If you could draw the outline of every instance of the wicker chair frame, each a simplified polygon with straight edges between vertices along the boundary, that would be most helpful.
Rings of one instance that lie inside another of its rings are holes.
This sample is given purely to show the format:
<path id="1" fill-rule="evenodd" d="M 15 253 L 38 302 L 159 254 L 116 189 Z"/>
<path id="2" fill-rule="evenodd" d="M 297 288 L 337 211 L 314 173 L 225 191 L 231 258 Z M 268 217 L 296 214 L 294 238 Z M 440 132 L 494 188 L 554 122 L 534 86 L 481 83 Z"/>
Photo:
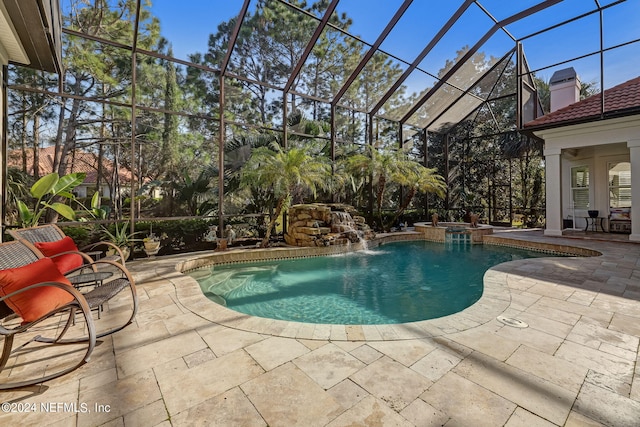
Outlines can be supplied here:
<path id="1" fill-rule="evenodd" d="M 38 242 L 54 242 L 62 239 L 67 236 L 56 224 L 45 224 L 43 225 L 18 229 L 8 229 L 7 233 L 15 239 L 25 241 L 34 244 Z M 79 248 L 80 252 L 86 252 L 91 251 L 101 246 L 106 246 L 109 248 L 114 250 L 117 255 L 112 258 L 106 256 L 106 260 L 119 261 L 125 266 L 126 259 L 121 248 L 111 242 L 105 241 L 101 241 L 81 248 Z"/>
<path id="2" fill-rule="evenodd" d="M 4 376 L 0 381 L 0 390 L 19 388 L 41 383 L 64 375 L 78 368 L 89 361 L 92 352 L 96 344 L 96 333 L 90 307 L 83 295 L 74 288 L 66 284 L 57 282 L 44 282 L 31 285 L 0 298 L 0 335 L 3 339 L 3 348 L 0 357 L 0 372 L 4 369 L 13 353 L 33 342 L 57 345 L 57 344 L 86 342 L 86 349 L 82 357 L 74 364 L 63 369 L 45 375 L 13 382 L 4 382 Z M 17 317 L 4 301 L 9 298 L 39 287 L 55 287 L 66 291 L 73 297 L 72 301 L 48 313 L 37 320 L 12 327 L 5 326 L 5 322 Z M 24 266 L 34 262 L 33 255 L 18 241 L 12 242 L 0 243 L 0 266 L 4 269 Z M 17 349 L 13 349 L 14 339 L 19 334 L 32 332 L 34 327 L 48 319 L 59 314 L 68 315 L 64 327 L 54 338 L 45 338 L 40 335 L 36 335 Z M 71 326 L 77 319 L 78 314 L 83 317 L 87 328 L 87 335 L 83 337 L 67 340 L 63 338 Z"/>
<path id="3" fill-rule="evenodd" d="M 132 323 L 137 313 L 139 302 L 134 279 L 124 265 L 107 259 L 91 260 L 88 256 L 84 255 L 88 260 L 84 265 L 65 273 L 66 277 L 71 279 L 75 276 L 85 273 L 89 280 L 85 281 L 83 286 L 79 288 L 90 309 L 96 309 L 99 318 L 102 312 L 101 307 L 114 297 L 124 291 L 128 291 L 131 299 L 131 312 L 127 320 L 121 324 L 103 331 L 96 331 L 96 339 L 119 331 Z M 33 244 L 24 240 L 17 240 L 1 245 L 7 245 L 0 253 L 0 269 L 9 268 L 28 264 L 45 257 Z M 91 274 L 87 276 L 85 272 L 95 273 L 106 270 L 110 273 L 103 283 L 91 282 Z M 10 246 L 11 250 L 4 250 Z M 83 289 L 90 289 L 84 293 Z"/>

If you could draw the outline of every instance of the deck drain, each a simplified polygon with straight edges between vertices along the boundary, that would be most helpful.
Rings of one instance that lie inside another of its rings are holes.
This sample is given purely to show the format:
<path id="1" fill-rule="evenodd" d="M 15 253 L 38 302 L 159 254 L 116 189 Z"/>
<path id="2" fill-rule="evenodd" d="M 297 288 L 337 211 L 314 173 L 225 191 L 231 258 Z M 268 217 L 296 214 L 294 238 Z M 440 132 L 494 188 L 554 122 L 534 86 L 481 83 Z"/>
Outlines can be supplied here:
<path id="1" fill-rule="evenodd" d="M 518 319 L 506 317 L 504 316 L 498 316 L 496 319 L 500 322 L 508 326 L 510 326 L 518 328 L 527 328 L 528 324 Z"/>

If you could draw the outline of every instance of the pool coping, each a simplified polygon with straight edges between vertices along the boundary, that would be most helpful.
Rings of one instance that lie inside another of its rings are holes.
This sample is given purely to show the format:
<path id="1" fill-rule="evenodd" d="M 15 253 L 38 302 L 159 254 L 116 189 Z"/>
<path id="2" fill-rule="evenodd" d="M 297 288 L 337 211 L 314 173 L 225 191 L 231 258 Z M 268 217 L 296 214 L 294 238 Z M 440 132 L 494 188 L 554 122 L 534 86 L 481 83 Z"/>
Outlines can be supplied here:
<path id="1" fill-rule="evenodd" d="M 507 311 L 512 301 L 509 283 L 510 269 L 503 266 L 523 261 L 535 263 L 549 258 L 534 258 L 498 264 L 488 269 L 483 278 L 484 286 L 483 293 L 479 300 L 462 311 L 438 318 L 407 323 L 376 325 L 346 325 L 306 323 L 263 318 L 240 313 L 213 302 L 205 296 L 196 280 L 184 273 L 205 266 L 309 257 L 343 253 L 360 248 L 356 246 L 336 246 L 313 248 L 280 247 L 266 249 L 232 250 L 200 254 L 191 253 L 188 259 L 183 256 L 163 260 L 153 269 L 154 273 L 169 280 L 174 284 L 178 301 L 188 310 L 204 319 L 233 329 L 273 336 L 299 339 L 345 341 L 387 341 L 430 338 L 460 332 L 486 324 Z M 484 236 L 487 244 L 537 250 L 547 252 L 551 256 L 559 254 L 577 256 L 600 256 L 600 252 L 580 247 L 528 241 L 495 236 Z M 401 241 L 427 240 L 422 233 L 412 231 L 380 235 L 368 244 L 373 247 L 387 243 Z"/>

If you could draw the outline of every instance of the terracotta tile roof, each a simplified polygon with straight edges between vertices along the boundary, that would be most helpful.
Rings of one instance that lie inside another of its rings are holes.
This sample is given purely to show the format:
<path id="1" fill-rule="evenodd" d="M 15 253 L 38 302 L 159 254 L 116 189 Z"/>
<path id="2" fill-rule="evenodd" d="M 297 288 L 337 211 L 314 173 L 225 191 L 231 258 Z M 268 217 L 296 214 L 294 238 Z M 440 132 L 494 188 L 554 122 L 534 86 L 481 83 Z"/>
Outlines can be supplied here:
<path id="1" fill-rule="evenodd" d="M 597 94 L 590 97 L 548 114 L 529 122 L 524 125 L 525 129 L 556 127 L 566 122 L 578 122 L 600 117 L 601 103 L 602 94 Z M 605 115 L 609 116 L 621 113 L 627 110 L 636 110 L 640 109 L 640 77 L 633 79 L 604 91 L 605 107 Z"/>
<path id="2" fill-rule="evenodd" d="M 76 150 L 74 155 L 69 154 L 70 158 L 66 173 L 82 172 L 86 173 L 85 184 L 93 184 L 97 182 L 98 168 L 98 157 L 96 154 L 79 150 Z M 55 150 L 54 146 L 39 149 L 39 156 L 38 169 L 40 177 L 53 172 L 53 162 Z M 18 168 L 22 168 L 22 150 L 14 150 L 9 153 L 8 160 L 8 166 Z M 103 167 L 103 175 L 110 182 L 114 167 L 113 162 L 107 159 L 103 159 L 102 163 Z M 130 182 L 130 171 L 126 168 L 120 167 L 119 174 L 119 179 L 121 183 Z M 26 160 L 28 172 L 32 174 L 34 158 L 32 150 L 28 150 Z"/>

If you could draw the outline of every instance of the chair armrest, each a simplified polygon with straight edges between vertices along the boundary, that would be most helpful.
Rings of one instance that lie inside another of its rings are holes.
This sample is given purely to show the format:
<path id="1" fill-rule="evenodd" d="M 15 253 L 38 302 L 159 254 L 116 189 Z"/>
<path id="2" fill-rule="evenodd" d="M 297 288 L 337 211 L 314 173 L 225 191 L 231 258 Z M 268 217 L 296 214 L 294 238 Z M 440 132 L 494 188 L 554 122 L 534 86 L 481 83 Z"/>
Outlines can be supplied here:
<path id="1" fill-rule="evenodd" d="M 96 260 L 92 260 L 88 263 L 71 270 L 65 273 L 67 277 L 76 273 L 80 273 L 81 274 L 84 269 L 90 268 L 92 272 L 96 273 L 101 271 L 100 266 L 110 266 L 118 270 L 122 277 L 126 278 L 129 282 L 134 283 L 134 281 L 131 275 L 126 266 L 114 261 L 105 259 L 100 259 Z"/>
<path id="2" fill-rule="evenodd" d="M 109 260 L 102 259 L 91 262 L 93 267 L 97 268 L 96 272 L 100 270 L 99 265 L 107 265 L 119 270 L 122 275 L 126 280 L 130 282 L 133 287 L 135 286 L 135 282 L 131 274 L 125 266 L 119 263 Z"/>
<path id="3" fill-rule="evenodd" d="M 75 304 L 80 308 L 86 320 L 89 334 L 89 339 L 95 343 L 95 329 L 89 306 L 83 295 L 72 286 L 65 283 L 55 282 L 41 282 L 20 289 L 0 298 L 0 302 L 24 292 L 37 288 L 46 286 L 59 288 L 71 294 L 73 300 L 69 303 L 55 309 L 46 314 L 35 321 L 20 325 L 12 329 L 6 329 L 0 325 L 0 335 L 5 334 L 13 334 L 25 331 L 32 326 L 45 320 L 52 315 L 69 307 Z"/>
<path id="4" fill-rule="evenodd" d="M 81 251 L 85 251 L 91 250 L 99 246 L 106 246 L 115 250 L 123 264 L 124 265 L 126 260 L 124 259 L 124 255 L 120 247 L 111 242 L 105 241 L 101 241 L 99 242 L 93 243 L 83 247 L 84 248 L 80 248 Z"/>

